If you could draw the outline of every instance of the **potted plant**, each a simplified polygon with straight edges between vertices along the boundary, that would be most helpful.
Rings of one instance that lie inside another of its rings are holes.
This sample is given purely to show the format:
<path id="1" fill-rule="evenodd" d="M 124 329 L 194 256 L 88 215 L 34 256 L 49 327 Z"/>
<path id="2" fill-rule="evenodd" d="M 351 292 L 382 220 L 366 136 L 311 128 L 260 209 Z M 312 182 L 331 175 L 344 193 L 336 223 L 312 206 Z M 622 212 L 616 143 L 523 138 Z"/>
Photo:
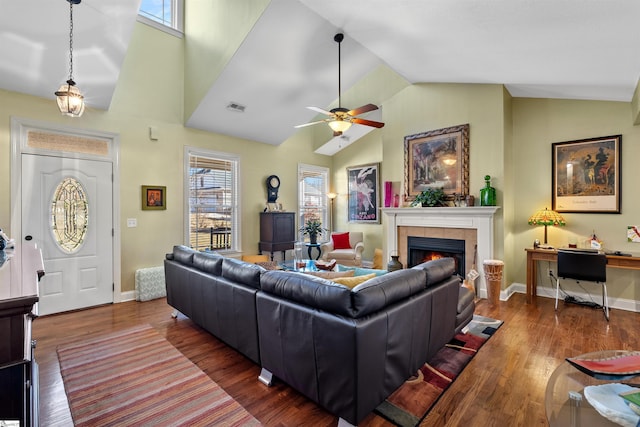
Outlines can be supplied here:
<path id="1" fill-rule="evenodd" d="M 444 193 L 443 188 L 433 188 L 429 187 L 431 188 L 427 188 L 417 195 L 413 202 L 412 201 L 411 206 L 416 206 L 421 204 L 423 207 L 427 207 L 444 206 L 444 202 L 446 198 L 446 194 Z"/>
<path id="2" fill-rule="evenodd" d="M 310 243 L 315 244 L 317 243 L 317 236 L 327 229 L 323 228 L 320 221 L 316 219 L 308 219 L 305 225 L 300 228 L 300 232 L 304 235 L 309 235 Z"/>

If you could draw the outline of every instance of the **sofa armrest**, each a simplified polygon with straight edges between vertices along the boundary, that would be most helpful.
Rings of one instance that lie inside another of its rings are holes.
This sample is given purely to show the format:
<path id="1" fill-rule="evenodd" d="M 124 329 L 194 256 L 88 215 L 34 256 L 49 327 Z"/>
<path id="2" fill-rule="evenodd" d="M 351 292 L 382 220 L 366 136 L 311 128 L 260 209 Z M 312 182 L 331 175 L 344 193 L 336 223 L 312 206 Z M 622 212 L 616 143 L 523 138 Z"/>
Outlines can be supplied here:
<path id="1" fill-rule="evenodd" d="M 364 243 L 362 242 L 358 242 L 355 247 L 354 250 L 356 254 L 356 259 L 361 259 L 363 251 L 364 251 Z"/>
<path id="2" fill-rule="evenodd" d="M 334 246 L 332 240 L 329 241 L 321 244 L 320 248 L 321 252 L 321 254 L 320 258 L 323 260 L 327 261 L 328 259 L 328 253 L 334 250 Z"/>

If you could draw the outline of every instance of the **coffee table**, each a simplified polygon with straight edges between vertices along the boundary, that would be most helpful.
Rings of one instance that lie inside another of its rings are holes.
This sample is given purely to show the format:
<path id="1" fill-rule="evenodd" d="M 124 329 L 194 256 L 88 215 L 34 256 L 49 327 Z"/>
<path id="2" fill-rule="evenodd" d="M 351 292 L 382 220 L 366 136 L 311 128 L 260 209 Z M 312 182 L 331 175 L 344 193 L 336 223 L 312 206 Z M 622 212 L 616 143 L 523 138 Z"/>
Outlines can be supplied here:
<path id="1" fill-rule="evenodd" d="M 589 403 L 584 394 L 585 387 L 612 383 L 624 383 L 640 387 L 640 377 L 608 380 L 595 378 L 579 370 L 566 361 L 555 369 L 548 381 L 545 396 L 545 406 L 546 414 L 550 427 L 558 426 L 567 427 L 608 426 L 620 426 L 599 414 L 594 407 Z M 599 359 L 623 355 L 631 352 L 623 350 L 607 350 L 584 354 L 578 357 L 588 359 Z"/>
<path id="2" fill-rule="evenodd" d="M 319 270 L 317 268 L 313 262 L 309 263 L 310 260 L 303 260 L 304 267 L 298 267 L 295 260 L 287 260 L 280 263 L 280 265 L 284 270 L 288 271 L 309 272 L 314 272 Z"/>

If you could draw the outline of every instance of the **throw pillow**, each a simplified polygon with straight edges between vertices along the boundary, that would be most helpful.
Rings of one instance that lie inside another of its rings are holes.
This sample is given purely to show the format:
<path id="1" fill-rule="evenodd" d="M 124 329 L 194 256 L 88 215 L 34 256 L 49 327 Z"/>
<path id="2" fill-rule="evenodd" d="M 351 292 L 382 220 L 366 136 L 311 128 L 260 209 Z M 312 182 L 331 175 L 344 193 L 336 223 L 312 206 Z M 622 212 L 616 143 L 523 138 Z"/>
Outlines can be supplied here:
<path id="1" fill-rule="evenodd" d="M 264 255 L 244 255 L 241 257 L 242 261 L 243 261 L 250 263 L 267 262 L 269 261 L 269 257 L 270 256 L 262 254 Z"/>
<path id="2" fill-rule="evenodd" d="M 335 249 L 349 249 L 351 248 L 349 240 L 349 234 L 350 233 L 347 232 L 343 233 L 336 233 L 331 236 L 333 242 L 334 248 Z"/>
<path id="3" fill-rule="evenodd" d="M 354 276 L 360 276 L 369 274 L 374 273 L 377 277 L 387 273 L 389 271 L 381 269 L 365 268 L 360 267 L 348 266 L 338 264 L 338 271 L 354 271 Z"/>
<path id="4" fill-rule="evenodd" d="M 307 274 L 322 278 L 329 279 L 348 277 L 353 277 L 355 273 L 354 271 L 345 271 L 341 272 L 335 271 L 321 271 L 313 272 L 315 271 L 304 272 Z"/>
<path id="5" fill-rule="evenodd" d="M 342 284 L 352 289 L 358 285 L 377 276 L 375 273 L 371 273 L 371 274 L 359 276 L 339 278 L 332 279 L 336 283 Z"/>
<path id="6" fill-rule="evenodd" d="M 383 269 L 382 256 L 382 249 L 376 248 L 374 251 L 373 261 L 373 265 L 372 268 L 377 269 Z"/>

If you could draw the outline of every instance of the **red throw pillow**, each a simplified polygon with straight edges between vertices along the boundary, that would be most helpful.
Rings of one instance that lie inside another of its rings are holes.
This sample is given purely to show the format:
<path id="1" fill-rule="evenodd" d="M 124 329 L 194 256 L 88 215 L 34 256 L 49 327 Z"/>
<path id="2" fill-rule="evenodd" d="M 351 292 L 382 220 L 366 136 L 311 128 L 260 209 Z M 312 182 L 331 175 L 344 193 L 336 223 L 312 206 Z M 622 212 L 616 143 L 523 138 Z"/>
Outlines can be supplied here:
<path id="1" fill-rule="evenodd" d="M 332 234 L 332 239 L 334 247 L 334 249 L 349 249 L 351 248 L 349 240 L 349 234 L 350 233 L 346 232 L 344 233 Z"/>

